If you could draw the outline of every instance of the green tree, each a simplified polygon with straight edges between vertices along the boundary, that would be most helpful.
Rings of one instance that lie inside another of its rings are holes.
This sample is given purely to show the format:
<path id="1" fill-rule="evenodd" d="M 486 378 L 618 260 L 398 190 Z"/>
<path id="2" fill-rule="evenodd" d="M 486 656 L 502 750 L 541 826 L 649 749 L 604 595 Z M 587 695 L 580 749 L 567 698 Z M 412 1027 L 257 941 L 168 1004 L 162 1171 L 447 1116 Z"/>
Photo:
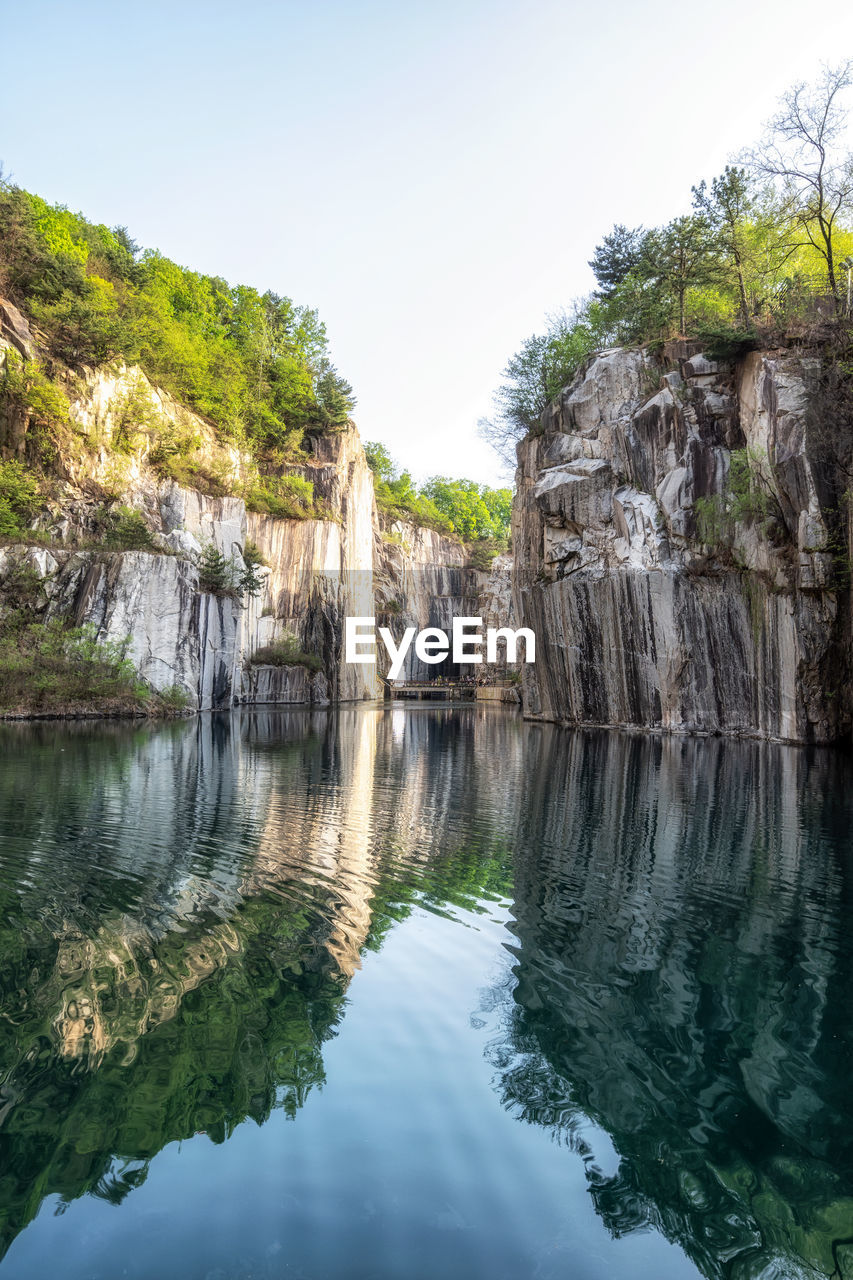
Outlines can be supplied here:
<path id="1" fill-rule="evenodd" d="M 367 462 L 376 477 L 381 481 L 387 482 L 392 479 L 395 469 L 390 453 L 384 445 L 378 442 L 365 442 L 363 446 Z"/>
<path id="2" fill-rule="evenodd" d="M 760 215 L 759 201 L 755 193 L 753 180 L 745 169 L 726 165 L 723 175 L 713 178 L 709 189 L 704 179 L 698 186 L 692 188 L 694 207 L 699 215 L 705 218 L 711 231 L 715 236 L 725 262 L 730 265 L 737 284 L 739 317 L 743 327 L 748 328 L 750 321 L 750 310 L 747 292 L 747 275 L 754 245 L 753 225 Z"/>
<path id="3" fill-rule="evenodd" d="M 717 265 L 716 243 L 707 218 L 698 214 L 678 217 L 664 227 L 649 232 L 644 243 L 643 261 L 638 270 L 640 277 L 652 282 L 666 299 L 670 300 L 677 316 L 679 334 L 684 334 L 686 329 L 686 300 L 689 289 L 714 282 Z"/>
<path id="4" fill-rule="evenodd" d="M 71 366 L 96 365 L 117 356 L 139 363 L 151 379 L 200 412 L 230 436 L 254 446 L 258 456 L 293 457 L 301 453 L 306 432 L 344 426 L 355 402 L 351 387 L 330 362 L 325 328 L 316 311 L 270 291 L 263 293 L 185 268 L 153 250 L 142 253 L 126 229 L 94 224 L 60 206 L 54 206 L 0 178 L 0 290 L 40 325 L 52 356 Z"/>
<path id="5" fill-rule="evenodd" d="M 364 446 L 367 461 L 373 472 L 377 503 L 384 511 L 454 534 L 467 541 L 492 540 L 503 541 L 508 534 L 513 492 L 507 488 L 497 489 L 469 480 L 435 476 L 418 488 L 409 472 L 399 470 L 386 447 L 379 442 L 367 442 Z"/>
<path id="6" fill-rule="evenodd" d="M 451 479 L 436 475 L 422 487 L 421 494 L 430 500 L 448 520 L 453 531 L 467 541 L 505 537 L 508 530 L 509 509 L 511 505 L 511 490 L 490 491 L 487 486 L 465 479 Z M 490 500 L 486 496 L 490 494 L 496 495 Z"/>
<path id="7" fill-rule="evenodd" d="M 12 538 L 21 534 L 33 518 L 37 510 L 39 493 L 37 479 L 18 461 L 0 461 L 0 536 Z"/>
<path id="8" fill-rule="evenodd" d="M 747 155 L 747 161 L 754 172 L 778 184 L 786 213 L 823 262 L 829 288 L 839 312 L 843 309 L 844 300 L 837 273 L 837 237 L 840 223 L 853 211 L 853 153 L 845 145 L 847 118 L 841 103 L 842 94 L 853 84 L 853 58 L 833 67 L 825 66 L 821 77 L 815 85 L 795 84 L 781 97 L 779 110 L 769 123 L 762 143 Z"/>
<path id="9" fill-rule="evenodd" d="M 321 426 L 340 427 L 347 425 L 356 402 L 352 387 L 337 371 L 327 357 L 323 355 L 319 362 L 315 390 L 318 407 L 318 420 Z"/>
<path id="10" fill-rule="evenodd" d="M 571 310 L 549 318 L 547 332 L 530 336 L 509 360 L 502 373 L 502 382 L 493 396 L 495 412 L 492 418 L 482 418 L 478 424 L 480 435 L 491 445 L 506 464 L 514 467 L 516 443 L 530 433 L 538 431 L 542 414 L 550 402 L 572 381 L 583 362 L 600 343 L 605 331 L 603 314 L 598 303 L 592 299 L 578 302 Z"/>
<path id="11" fill-rule="evenodd" d="M 597 297 L 605 302 L 612 299 L 618 286 L 626 279 L 630 272 L 638 267 L 643 257 L 643 249 L 646 233 L 642 227 L 631 229 L 617 223 L 596 247 L 592 258 L 588 264 L 593 271 L 599 286 Z"/>
<path id="12" fill-rule="evenodd" d="M 510 528 L 513 496 L 512 489 L 507 487 L 494 489 L 484 485 L 481 489 L 482 498 L 491 518 L 495 537 L 508 537 Z"/>

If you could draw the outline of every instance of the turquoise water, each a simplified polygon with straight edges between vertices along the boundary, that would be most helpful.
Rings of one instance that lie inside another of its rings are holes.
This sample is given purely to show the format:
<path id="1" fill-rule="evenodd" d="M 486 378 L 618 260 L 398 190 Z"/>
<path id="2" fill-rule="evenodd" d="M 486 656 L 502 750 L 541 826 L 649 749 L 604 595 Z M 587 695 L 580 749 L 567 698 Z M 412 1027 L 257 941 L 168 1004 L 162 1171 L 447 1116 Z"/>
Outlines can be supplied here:
<path id="1" fill-rule="evenodd" d="M 569 732 L 525 723 L 507 708 L 410 704 L 224 716 L 159 727 L 0 725 L 0 1277 L 364 1278 L 440 1276 L 585 1280 L 853 1276 L 853 1106 L 851 1041 L 853 768 L 844 754 L 750 743 Z"/>

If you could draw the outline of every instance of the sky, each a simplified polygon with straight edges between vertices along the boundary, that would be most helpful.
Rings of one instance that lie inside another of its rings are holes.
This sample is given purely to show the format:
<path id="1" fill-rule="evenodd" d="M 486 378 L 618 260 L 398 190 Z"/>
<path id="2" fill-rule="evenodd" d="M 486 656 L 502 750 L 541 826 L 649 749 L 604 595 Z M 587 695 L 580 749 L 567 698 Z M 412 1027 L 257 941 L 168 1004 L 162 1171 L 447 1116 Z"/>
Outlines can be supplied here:
<path id="1" fill-rule="evenodd" d="M 573 0 L 291 0 L 100 2 L 0 1 L 0 162 L 16 183 L 101 223 L 126 225 L 135 240 L 195 269 L 276 292 L 317 308 L 327 327 L 333 361 L 358 396 L 354 416 L 364 439 L 381 441 L 420 480 L 437 473 L 505 484 L 508 474 L 476 432 L 509 357 L 555 313 L 595 287 L 587 261 L 613 223 L 656 225 L 690 209 L 690 186 L 719 172 L 736 151 L 755 140 L 784 89 L 853 54 L 853 9 L 848 0 L 825 0 L 816 16 L 798 1 L 715 0 L 713 6 Z"/>

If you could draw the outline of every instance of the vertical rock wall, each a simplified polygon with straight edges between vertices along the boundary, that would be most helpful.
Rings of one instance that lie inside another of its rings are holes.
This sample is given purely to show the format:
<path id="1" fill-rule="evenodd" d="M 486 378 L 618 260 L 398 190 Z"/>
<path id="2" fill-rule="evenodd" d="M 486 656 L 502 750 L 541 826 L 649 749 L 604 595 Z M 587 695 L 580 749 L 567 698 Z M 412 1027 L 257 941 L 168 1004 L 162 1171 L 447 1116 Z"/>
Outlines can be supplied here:
<path id="1" fill-rule="evenodd" d="M 298 636 L 305 651 L 320 656 L 328 681 L 330 696 L 344 700 L 379 696 L 382 692 L 373 667 L 343 662 L 343 629 L 346 616 L 371 616 L 374 610 L 373 553 L 377 521 L 372 477 L 355 427 L 317 440 L 314 465 L 304 471 L 314 482 L 315 495 L 329 511 L 329 520 L 285 520 L 249 513 L 247 534 L 257 545 L 271 568 L 259 608 L 244 630 L 244 650 L 247 655 L 287 631 Z"/>
<path id="2" fill-rule="evenodd" d="M 538 662 L 525 670 L 524 705 L 527 716 L 571 724 L 624 725 L 692 732 L 753 734 L 797 741 L 831 742 L 849 732 L 849 585 L 833 549 L 832 529 L 839 501 L 819 422 L 812 411 L 818 360 L 806 351 L 753 352 L 739 364 L 720 365 L 686 349 L 664 364 L 639 351 L 616 350 L 599 354 L 543 416 L 542 433 L 520 444 L 513 528 L 517 620 L 537 633 Z M 749 459 L 762 509 L 724 515 L 732 451 Z M 720 528 L 710 533 L 701 523 L 704 514 L 716 512 Z"/>
<path id="3" fill-rule="evenodd" d="M 462 545 L 430 529 L 417 526 L 405 521 L 383 519 L 376 539 L 376 611 L 378 624 L 389 628 L 398 642 L 408 626 L 420 630 L 431 627 L 450 632 L 453 616 L 472 616 L 476 614 L 476 584 L 473 573 L 465 567 L 466 557 Z M 427 664 L 419 660 L 412 644 L 407 654 L 400 680 L 420 682 L 436 678 L 437 664 Z M 442 675 L 454 674 L 456 669 L 448 659 L 439 667 Z M 389 663 L 381 650 L 383 675 L 387 673 Z"/>

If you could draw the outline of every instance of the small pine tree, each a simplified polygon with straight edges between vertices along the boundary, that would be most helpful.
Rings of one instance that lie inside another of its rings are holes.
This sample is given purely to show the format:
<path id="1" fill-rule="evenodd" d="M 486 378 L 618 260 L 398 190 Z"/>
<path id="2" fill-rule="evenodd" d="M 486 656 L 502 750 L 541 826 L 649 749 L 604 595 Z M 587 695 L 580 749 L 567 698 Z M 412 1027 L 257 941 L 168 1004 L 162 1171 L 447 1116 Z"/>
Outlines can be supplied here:
<path id="1" fill-rule="evenodd" d="M 199 590 L 216 595 L 236 595 L 237 585 L 235 579 L 235 568 L 233 560 L 229 559 L 212 543 L 205 546 L 199 566 Z"/>
<path id="2" fill-rule="evenodd" d="M 621 224 L 616 224 L 611 232 L 604 236 L 602 243 L 596 246 L 593 257 L 588 264 L 592 270 L 599 285 L 597 297 L 604 301 L 611 299 L 617 288 L 641 262 L 646 234 L 642 227 L 630 229 Z"/>

